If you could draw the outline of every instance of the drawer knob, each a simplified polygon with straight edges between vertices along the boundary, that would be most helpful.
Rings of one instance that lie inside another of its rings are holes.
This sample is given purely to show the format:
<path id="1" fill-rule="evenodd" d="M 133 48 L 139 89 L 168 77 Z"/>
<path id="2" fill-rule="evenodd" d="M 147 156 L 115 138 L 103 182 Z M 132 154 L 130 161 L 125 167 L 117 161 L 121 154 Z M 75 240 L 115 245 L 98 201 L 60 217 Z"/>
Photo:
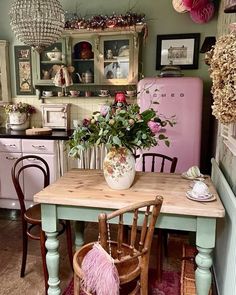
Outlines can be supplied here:
<path id="1" fill-rule="evenodd" d="M 14 144 L 4 144 L 4 146 L 12 148 L 16 148 L 16 145 Z"/>
<path id="2" fill-rule="evenodd" d="M 15 157 L 11 157 L 7 156 L 6 157 L 7 160 L 12 160 L 10 161 L 14 160 L 17 160 L 19 158 Z"/>

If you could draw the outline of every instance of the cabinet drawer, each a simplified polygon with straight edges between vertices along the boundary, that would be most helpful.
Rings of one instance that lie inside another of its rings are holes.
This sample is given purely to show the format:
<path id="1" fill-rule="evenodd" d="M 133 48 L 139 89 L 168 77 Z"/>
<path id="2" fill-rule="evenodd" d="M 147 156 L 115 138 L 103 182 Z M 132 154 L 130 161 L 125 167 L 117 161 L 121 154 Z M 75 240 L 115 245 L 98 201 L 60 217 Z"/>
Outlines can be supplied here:
<path id="1" fill-rule="evenodd" d="M 13 152 L 13 153 L 17 152 L 21 152 L 22 148 L 21 147 L 21 139 L 11 139 L 5 138 L 7 139 L 0 139 L 0 152 Z"/>
<path id="2" fill-rule="evenodd" d="M 54 154 L 56 151 L 56 144 L 54 140 L 35 140 L 23 139 L 22 142 L 22 149 L 23 153 L 34 154 Z"/>

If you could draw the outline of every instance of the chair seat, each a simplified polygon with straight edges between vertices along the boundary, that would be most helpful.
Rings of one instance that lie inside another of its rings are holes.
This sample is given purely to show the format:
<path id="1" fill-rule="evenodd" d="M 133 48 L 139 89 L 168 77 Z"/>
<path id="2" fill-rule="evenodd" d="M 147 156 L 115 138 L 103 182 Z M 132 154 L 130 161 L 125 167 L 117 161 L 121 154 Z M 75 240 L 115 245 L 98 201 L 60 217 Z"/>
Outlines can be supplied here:
<path id="1" fill-rule="evenodd" d="M 140 275 L 140 268 L 139 257 L 134 257 L 131 261 L 129 257 L 129 262 L 125 261 L 125 257 L 129 255 L 130 251 L 130 249 L 129 245 L 123 244 L 122 244 L 121 248 L 122 256 L 121 260 L 118 260 L 116 256 L 115 256 L 117 252 L 117 243 L 113 241 L 111 241 L 111 246 L 112 256 L 115 261 L 114 261 L 119 275 L 120 283 L 121 285 L 126 283 L 136 278 Z M 94 243 L 90 243 L 88 244 L 87 244 L 77 251 L 76 255 L 76 259 L 78 264 L 79 269 L 78 267 L 77 271 L 80 275 L 80 278 L 84 277 L 83 276 L 83 272 L 81 268 L 82 263 L 84 258 L 89 251 L 93 248 Z"/>
<path id="2" fill-rule="evenodd" d="M 24 212 L 24 217 L 26 221 L 32 224 L 41 224 L 41 208 L 40 204 L 37 204 L 27 209 L 25 213 Z"/>

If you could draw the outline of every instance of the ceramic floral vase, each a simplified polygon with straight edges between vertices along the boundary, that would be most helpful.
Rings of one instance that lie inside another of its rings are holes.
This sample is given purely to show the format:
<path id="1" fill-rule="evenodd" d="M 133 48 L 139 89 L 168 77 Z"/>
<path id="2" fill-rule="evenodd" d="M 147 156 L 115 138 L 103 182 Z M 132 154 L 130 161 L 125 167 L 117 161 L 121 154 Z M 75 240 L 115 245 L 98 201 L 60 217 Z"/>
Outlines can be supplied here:
<path id="1" fill-rule="evenodd" d="M 135 175 L 135 160 L 133 154 L 126 148 L 123 147 L 119 148 L 111 148 L 111 149 L 107 154 L 104 160 L 103 167 L 104 172 L 104 176 L 109 187 L 113 189 L 119 190 L 123 190 L 127 189 L 132 185 Z"/>
<path id="2" fill-rule="evenodd" d="M 9 112 L 9 120 L 10 128 L 13 130 L 24 130 L 28 128 L 29 128 L 30 123 L 29 119 L 29 115 L 26 113 L 15 112 L 11 112 L 10 114 Z"/>

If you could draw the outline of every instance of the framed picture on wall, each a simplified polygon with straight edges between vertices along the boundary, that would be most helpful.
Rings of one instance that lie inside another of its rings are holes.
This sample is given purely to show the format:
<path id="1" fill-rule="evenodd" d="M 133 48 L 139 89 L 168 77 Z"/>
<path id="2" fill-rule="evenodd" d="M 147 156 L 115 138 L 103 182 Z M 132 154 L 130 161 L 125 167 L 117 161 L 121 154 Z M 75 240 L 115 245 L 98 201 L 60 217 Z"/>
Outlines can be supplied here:
<path id="1" fill-rule="evenodd" d="M 156 59 L 156 70 L 160 70 L 163 66 L 172 65 L 180 66 L 183 69 L 198 69 L 199 46 L 200 38 L 200 33 L 193 33 L 191 34 L 181 34 L 161 35 L 157 35 Z"/>
<path id="2" fill-rule="evenodd" d="M 34 94 L 34 90 L 32 78 L 32 73 L 31 52 L 31 47 L 29 46 L 14 46 L 15 62 L 16 83 L 16 94 L 19 95 L 30 95 Z"/>

